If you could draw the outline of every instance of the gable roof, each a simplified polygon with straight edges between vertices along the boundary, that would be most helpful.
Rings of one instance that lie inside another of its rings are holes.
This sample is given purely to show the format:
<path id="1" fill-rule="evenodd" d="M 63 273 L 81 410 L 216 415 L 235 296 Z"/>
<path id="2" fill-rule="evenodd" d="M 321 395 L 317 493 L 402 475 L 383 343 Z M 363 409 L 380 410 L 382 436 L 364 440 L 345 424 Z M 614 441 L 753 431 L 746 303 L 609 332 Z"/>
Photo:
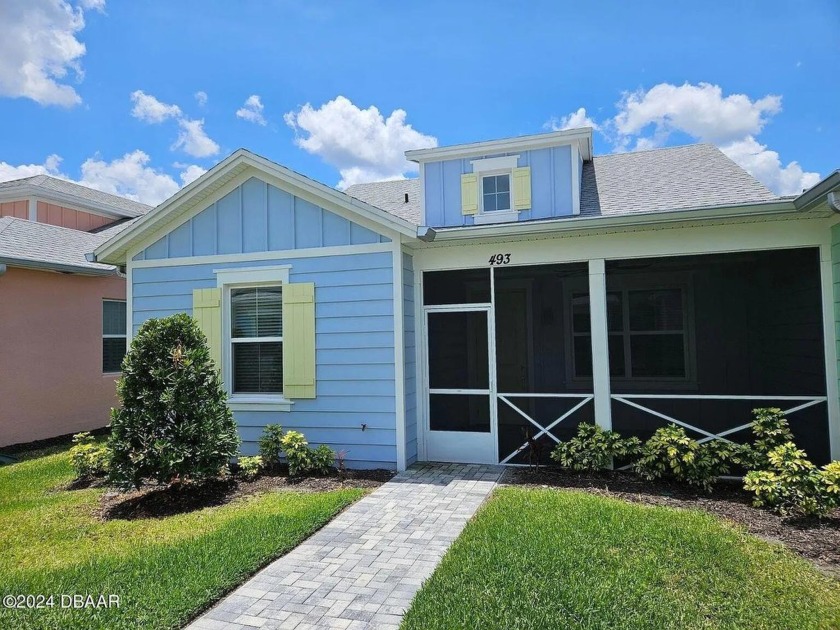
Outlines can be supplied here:
<path id="1" fill-rule="evenodd" d="M 97 232 L 87 232 L 11 217 L 2 217 L 0 221 L 0 262 L 11 266 L 94 275 L 112 275 L 118 273 L 115 266 L 86 261 L 86 255 L 131 224 L 130 220 L 109 226 Z"/>
<path id="2" fill-rule="evenodd" d="M 269 180 L 277 181 L 282 188 L 295 195 L 312 201 L 325 209 L 352 215 L 354 218 L 409 237 L 416 236 L 416 226 L 400 217 L 389 213 L 267 159 L 245 149 L 240 148 L 201 176 L 110 240 L 97 248 L 94 252 L 98 260 L 115 264 L 123 264 L 130 248 L 154 235 L 174 228 L 177 220 L 198 207 L 229 182 L 250 171 Z"/>
<path id="3" fill-rule="evenodd" d="M 604 217 L 728 206 L 775 201 L 781 199 L 710 143 L 689 145 L 599 156 L 583 164 L 580 217 Z M 419 225 L 422 220 L 419 179 L 375 182 L 354 185 L 345 190 L 348 194 Z M 405 193 L 409 193 L 409 202 L 405 203 Z"/>
<path id="4" fill-rule="evenodd" d="M 348 187 L 345 191 L 348 195 L 400 217 L 417 226 L 421 223 L 420 186 L 419 179 L 414 179 L 395 180 L 357 184 Z M 405 200 L 408 194 L 408 201 Z"/>
<path id="5" fill-rule="evenodd" d="M 73 182 L 42 174 L 34 176 L 0 183 L 0 196 L 5 198 L 13 196 L 21 197 L 34 196 L 42 196 L 61 202 L 89 207 L 114 216 L 129 217 L 141 216 L 152 210 L 151 206 L 120 196 L 93 189 Z"/>

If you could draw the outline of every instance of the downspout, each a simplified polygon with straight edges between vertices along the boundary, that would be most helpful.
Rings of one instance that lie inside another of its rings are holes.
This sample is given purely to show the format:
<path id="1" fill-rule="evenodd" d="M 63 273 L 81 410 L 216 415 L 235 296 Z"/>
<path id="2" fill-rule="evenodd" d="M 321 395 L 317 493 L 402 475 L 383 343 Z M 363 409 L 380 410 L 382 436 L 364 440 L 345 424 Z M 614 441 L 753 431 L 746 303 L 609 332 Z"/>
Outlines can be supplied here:
<path id="1" fill-rule="evenodd" d="M 840 193 L 836 192 L 830 192 L 827 197 L 827 201 L 830 208 L 835 212 L 840 213 Z"/>
<path id="2" fill-rule="evenodd" d="M 0 263 L 0 276 L 2 276 L 6 273 L 7 269 L 7 265 L 5 264 Z"/>

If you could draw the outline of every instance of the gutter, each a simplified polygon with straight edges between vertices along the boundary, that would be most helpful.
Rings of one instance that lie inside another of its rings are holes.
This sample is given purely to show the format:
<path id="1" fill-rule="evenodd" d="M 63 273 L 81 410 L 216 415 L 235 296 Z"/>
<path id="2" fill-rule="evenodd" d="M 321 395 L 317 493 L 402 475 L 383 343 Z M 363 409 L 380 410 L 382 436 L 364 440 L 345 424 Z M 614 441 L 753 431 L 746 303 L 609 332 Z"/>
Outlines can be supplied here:
<path id="1" fill-rule="evenodd" d="M 14 258 L 0 256 L 0 268 L 13 267 L 44 271 L 54 271 L 56 272 L 95 276 L 105 276 L 118 275 L 119 271 L 117 267 L 112 267 L 100 269 L 78 265 L 46 262 L 32 259 Z"/>
<path id="2" fill-rule="evenodd" d="M 837 189 L 840 189 L 840 170 L 836 170 L 828 176 L 809 189 L 805 191 L 793 200 L 796 210 L 804 212 L 810 210 L 824 201 L 827 201 L 832 210 L 836 212 L 840 212 L 840 206 L 836 205 L 838 196 Z"/>
<path id="3" fill-rule="evenodd" d="M 73 206 L 80 209 L 86 208 L 103 214 L 110 218 L 116 219 L 125 218 L 135 218 L 144 214 L 138 211 L 123 209 L 117 209 L 112 206 L 93 200 L 66 193 L 29 184 L 25 184 L 10 190 L 0 193 L 0 200 L 21 200 L 21 197 L 36 197 L 40 199 L 56 202 L 58 205 Z"/>
<path id="4" fill-rule="evenodd" d="M 432 239 L 419 238 L 426 241 L 467 240 L 477 238 L 500 236 L 516 236 L 613 228 L 642 226 L 669 223 L 679 223 L 688 221 L 775 215 L 795 212 L 794 203 L 790 200 L 784 200 L 724 207 L 705 207 L 663 212 L 638 213 L 631 215 L 582 217 L 578 216 L 560 219 L 551 219 L 514 223 L 491 224 L 478 226 L 474 225 L 451 228 L 431 228 L 424 226 L 418 227 L 418 234 L 431 232 Z"/>

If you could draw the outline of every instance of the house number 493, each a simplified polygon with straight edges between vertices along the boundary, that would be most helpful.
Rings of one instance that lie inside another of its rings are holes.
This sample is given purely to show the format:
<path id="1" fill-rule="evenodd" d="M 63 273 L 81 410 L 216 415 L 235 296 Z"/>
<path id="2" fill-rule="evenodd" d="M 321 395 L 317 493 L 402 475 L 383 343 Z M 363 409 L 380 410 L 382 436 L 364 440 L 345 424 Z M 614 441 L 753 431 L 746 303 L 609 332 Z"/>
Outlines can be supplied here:
<path id="1" fill-rule="evenodd" d="M 490 256 L 489 263 L 491 266 L 506 265 L 510 263 L 511 255 L 510 253 L 500 253 Z"/>

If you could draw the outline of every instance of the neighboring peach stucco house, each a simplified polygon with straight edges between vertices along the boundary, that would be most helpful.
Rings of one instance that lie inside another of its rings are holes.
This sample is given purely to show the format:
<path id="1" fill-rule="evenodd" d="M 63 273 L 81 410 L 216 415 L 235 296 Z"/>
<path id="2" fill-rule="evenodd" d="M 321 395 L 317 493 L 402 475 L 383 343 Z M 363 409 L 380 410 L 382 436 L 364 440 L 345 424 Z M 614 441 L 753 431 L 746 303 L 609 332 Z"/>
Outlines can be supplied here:
<path id="1" fill-rule="evenodd" d="M 44 175 L 8 182 L 0 183 L 0 447 L 102 427 L 109 422 L 109 410 L 117 403 L 115 385 L 126 346 L 125 279 L 117 267 L 89 262 L 85 256 L 152 208 L 146 205 Z"/>

